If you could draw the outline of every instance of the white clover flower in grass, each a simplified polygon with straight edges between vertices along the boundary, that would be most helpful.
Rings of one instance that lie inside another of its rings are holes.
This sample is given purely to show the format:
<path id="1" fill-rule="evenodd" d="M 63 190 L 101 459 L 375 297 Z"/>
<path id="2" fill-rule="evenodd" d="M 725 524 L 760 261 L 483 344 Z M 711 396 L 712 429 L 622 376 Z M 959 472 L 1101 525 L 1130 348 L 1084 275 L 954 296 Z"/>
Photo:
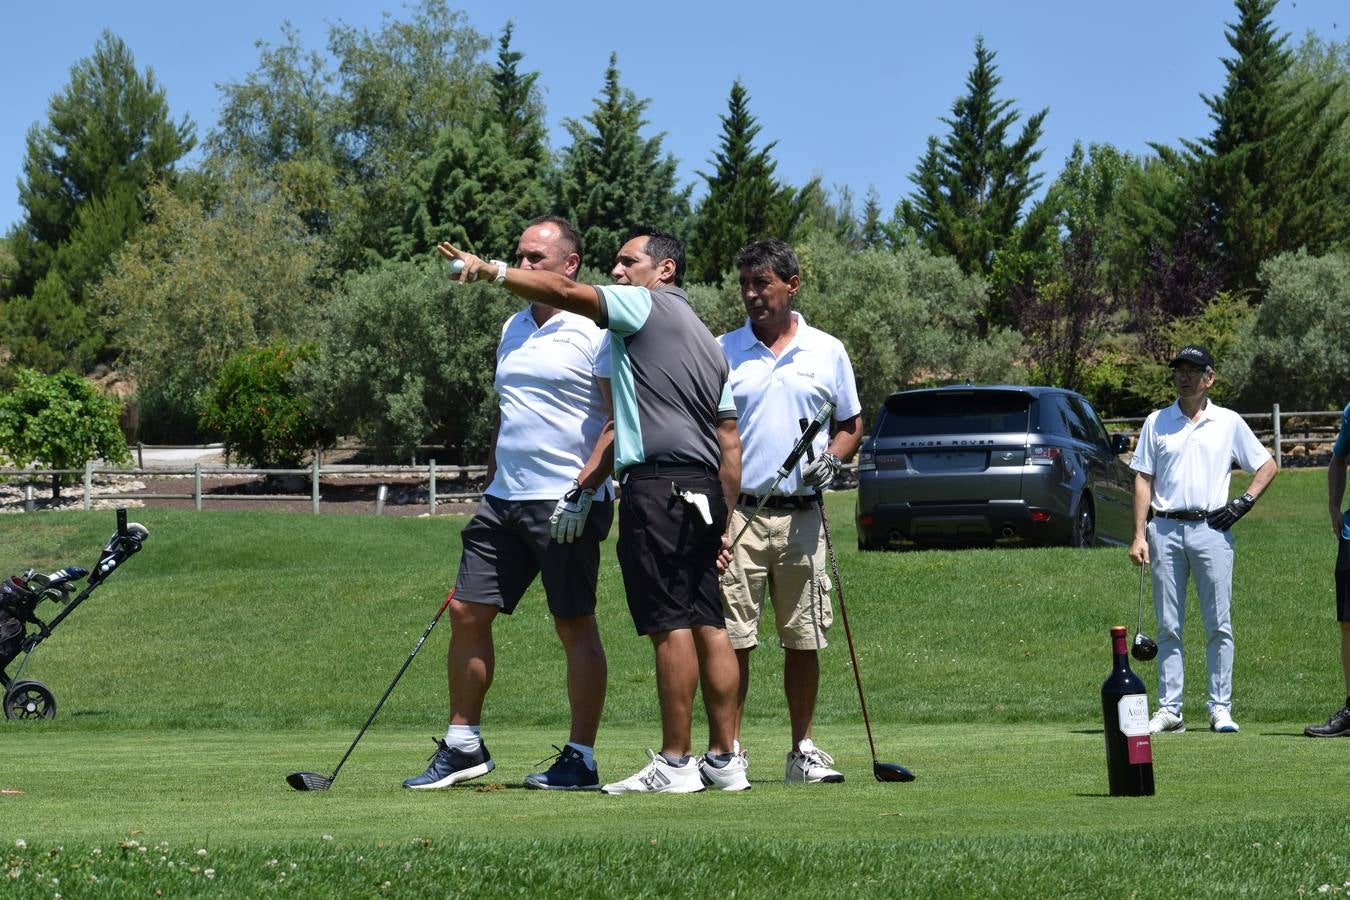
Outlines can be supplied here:
<path id="1" fill-rule="evenodd" d="M 205 857 L 208 851 L 204 848 L 200 848 L 196 850 L 196 855 L 199 857 Z"/>
<path id="2" fill-rule="evenodd" d="M 206 868 L 203 873 L 206 878 L 210 879 L 214 878 L 215 874 L 215 870 L 212 868 Z"/>
<path id="3" fill-rule="evenodd" d="M 22 838 L 17 838 L 14 842 L 16 849 L 22 850 L 27 848 L 27 844 L 26 840 Z"/>
<path id="4" fill-rule="evenodd" d="M 278 865 L 278 860 L 275 858 L 273 858 L 268 860 L 263 864 L 267 867 L 274 867 Z"/>
<path id="5" fill-rule="evenodd" d="M 21 870 L 17 867 L 13 867 L 8 870 L 7 877 L 11 880 L 17 880 L 21 874 Z"/>
<path id="6" fill-rule="evenodd" d="M 321 836 L 323 841 L 333 841 L 333 836 L 329 834 L 325 834 Z"/>

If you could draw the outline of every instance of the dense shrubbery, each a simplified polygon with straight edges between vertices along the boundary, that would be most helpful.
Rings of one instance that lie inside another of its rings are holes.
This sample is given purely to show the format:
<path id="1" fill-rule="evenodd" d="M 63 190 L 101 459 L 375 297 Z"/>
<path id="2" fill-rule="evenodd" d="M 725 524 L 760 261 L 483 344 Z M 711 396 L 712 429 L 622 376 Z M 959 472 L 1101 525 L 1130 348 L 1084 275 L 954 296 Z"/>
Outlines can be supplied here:
<path id="1" fill-rule="evenodd" d="M 119 425 L 121 405 L 117 400 L 101 393 L 85 380 L 67 370 L 46 376 L 34 370 L 20 369 L 15 374 L 15 388 L 0 396 L 0 457 L 9 464 L 22 467 L 34 463 L 53 469 L 79 468 L 93 458 L 115 463 L 129 462 L 130 455 Z M 53 475 L 53 496 L 58 496 L 62 477 Z"/>
<path id="2" fill-rule="evenodd" d="M 201 427 L 222 437 L 227 452 L 254 466 L 297 466 L 307 453 L 317 447 L 331 445 L 334 435 L 312 414 L 308 403 L 295 386 L 293 371 L 299 360 L 312 358 L 317 352 L 312 344 L 293 349 L 280 342 L 266 347 L 242 351 L 225 362 L 205 395 L 200 414 Z"/>

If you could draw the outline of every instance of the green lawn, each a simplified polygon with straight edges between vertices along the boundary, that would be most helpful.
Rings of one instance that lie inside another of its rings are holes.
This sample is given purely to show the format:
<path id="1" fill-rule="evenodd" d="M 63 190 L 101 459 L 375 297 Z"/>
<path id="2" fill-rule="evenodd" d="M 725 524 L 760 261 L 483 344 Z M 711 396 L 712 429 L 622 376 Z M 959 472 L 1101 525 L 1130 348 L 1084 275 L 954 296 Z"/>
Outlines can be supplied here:
<path id="1" fill-rule="evenodd" d="M 817 737 L 849 779 L 843 786 L 790 787 L 780 782 L 787 739 L 779 653 L 771 642 L 756 655 L 746 734 L 754 790 L 747 794 L 637 797 L 559 796 L 517 787 L 567 734 L 561 654 L 539 591 L 498 627 L 498 670 L 483 729 L 498 770 L 451 792 L 408 793 L 398 783 L 421 769 L 444 725 L 446 622 L 434 633 L 329 793 L 295 794 L 282 781 L 290 770 L 331 771 L 436 609 L 454 577 L 460 519 L 361 519 L 280 514 L 133 510 L 152 533 L 145 550 L 114 576 L 37 651 L 25 673 L 50 685 L 60 708 L 55 721 L 0 723 L 6 763 L 0 793 L 0 887 L 13 896 L 356 895 L 1067 895 L 1350 894 L 1350 741 L 1303 739 L 1301 726 L 1326 718 L 1341 696 L 1331 577 L 1334 544 L 1326 521 L 1324 471 L 1287 471 L 1237 531 L 1235 712 L 1242 734 L 1214 736 L 1203 727 L 1203 635 L 1196 611 L 1188 625 L 1187 733 L 1155 740 L 1156 798 L 1107 798 L 1098 689 L 1110 666 L 1108 626 L 1134 622 L 1138 575 L 1122 550 L 1021 549 L 857 554 L 850 493 L 830 496 L 830 511 L 879 757 L 916 771 L 912 785 L 873 782 L 842 627 L 825 655 Z M 602 575 L 601 617 L 612 677 L 597 754 L 604 779 L 632 774 L 658 739 L 650 644 L 632 633 L 611 548 Z M 114 525 L 108 512 L 0 517 L 0 573 L 92 562 Z M 1153 665 L 1137 665 L 1153 692 Z"/>

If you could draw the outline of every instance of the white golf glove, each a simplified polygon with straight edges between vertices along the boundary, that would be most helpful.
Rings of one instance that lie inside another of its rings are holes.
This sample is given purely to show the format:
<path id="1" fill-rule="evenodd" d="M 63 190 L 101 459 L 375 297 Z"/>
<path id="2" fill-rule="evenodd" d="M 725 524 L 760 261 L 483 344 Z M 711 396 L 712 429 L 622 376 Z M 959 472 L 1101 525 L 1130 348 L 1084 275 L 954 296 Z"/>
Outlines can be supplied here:
<path id="1" fill-rule="evenodd" d="M 551 537 L 561 543 L 571 543 L 581 534 L 584 528 L 595 493 L 594 489 L 581 487 L 574 478 L 572 489 L 566 492 L 558 502 L 549 520 Z"/>
<path id="2" fill-rule="evenodd" d="M 841 467 L 842 463 L 838 457 L 830 453 L 826 452 L 809 464 L 802 472 L 803 483 L 814 488 L 826 486 L 833 482 Z"/>

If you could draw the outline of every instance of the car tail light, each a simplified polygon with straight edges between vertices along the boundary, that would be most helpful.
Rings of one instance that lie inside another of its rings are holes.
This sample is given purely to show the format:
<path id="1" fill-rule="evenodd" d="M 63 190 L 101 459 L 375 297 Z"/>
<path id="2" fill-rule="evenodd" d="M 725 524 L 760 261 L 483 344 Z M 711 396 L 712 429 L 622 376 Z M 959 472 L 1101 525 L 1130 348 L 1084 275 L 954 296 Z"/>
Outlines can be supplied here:
<path id="1" fill-rule="evenodd" d="M 865 526 L 871 526 L 874 520 L 872 514 L 864 514 L 858 518 L 858 524 Z"/>
<path id="2" fill-rule="evenodd" d="M 1032 521 L 1040 523 L 1050 521 L 1051 516 L 1050 513 L 1044 510 L 1034 509 L 1030 511 L 1030 517 Z"/>
<path id="3" fill-rule="evenodd" d="M 1058 446 L 1034 445 L 1028 448 L 1028 462 L 1032 464 L 1047 465 L 1052 465 L 1061 459 L 1062 451 Z"/>

